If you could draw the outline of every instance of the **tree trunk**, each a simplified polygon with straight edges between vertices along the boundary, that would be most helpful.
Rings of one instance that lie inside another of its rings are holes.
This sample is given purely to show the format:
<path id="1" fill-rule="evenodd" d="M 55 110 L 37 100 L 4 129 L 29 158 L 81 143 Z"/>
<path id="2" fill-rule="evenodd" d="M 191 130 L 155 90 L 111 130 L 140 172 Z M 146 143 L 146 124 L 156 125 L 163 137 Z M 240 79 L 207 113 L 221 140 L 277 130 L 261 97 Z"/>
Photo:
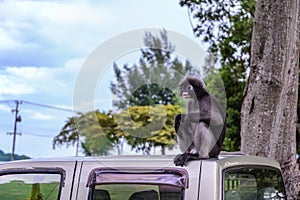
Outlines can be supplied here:
<path id="1" fill-rule="evenodd" d="M 296 161 L 296 136 L 297 108 L 299 61 L 299 0 L 257 0 L 253 31 L 251 47 L 251 61 L 250 72 L 247 85 L 245 90 L 242 108 L 241 125 L 241 150 L 248 154 L 268 157 L 277 160 L 281 166 L 286 186 L 288 199 L 296 199 L 300 189 L 300 177 Z"/>

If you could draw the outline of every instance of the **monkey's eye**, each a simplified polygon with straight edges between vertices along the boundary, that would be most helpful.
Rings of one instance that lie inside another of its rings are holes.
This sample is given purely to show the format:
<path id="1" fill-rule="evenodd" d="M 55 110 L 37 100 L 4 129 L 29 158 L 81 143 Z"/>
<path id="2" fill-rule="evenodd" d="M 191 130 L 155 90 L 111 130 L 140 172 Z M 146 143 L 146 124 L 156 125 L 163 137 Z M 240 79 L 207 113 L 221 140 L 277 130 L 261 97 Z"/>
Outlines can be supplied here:
<path id="1" fill-rule="evenodd" d="M 188 85 L 186 88 L 189 90 L 193 90 L 193 86 L 192 85 Z"/>

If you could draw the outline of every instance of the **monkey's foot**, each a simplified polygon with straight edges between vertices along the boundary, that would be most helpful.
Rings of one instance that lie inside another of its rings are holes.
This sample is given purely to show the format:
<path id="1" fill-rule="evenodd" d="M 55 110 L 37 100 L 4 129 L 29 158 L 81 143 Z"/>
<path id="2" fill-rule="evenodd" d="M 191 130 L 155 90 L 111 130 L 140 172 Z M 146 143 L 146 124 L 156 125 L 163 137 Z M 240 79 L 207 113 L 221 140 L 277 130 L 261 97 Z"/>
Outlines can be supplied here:
<path id="1" fill-rule="evenodd" d="M 183 153 L 185 154 L 180 154 L 175 157 L 174 160 L 174 164 L 177 166 L 185 166 L 187 165 L 189 161 L 195 160 L 199 160 L 199 158 L 198 154 L 197 154 Z"/>

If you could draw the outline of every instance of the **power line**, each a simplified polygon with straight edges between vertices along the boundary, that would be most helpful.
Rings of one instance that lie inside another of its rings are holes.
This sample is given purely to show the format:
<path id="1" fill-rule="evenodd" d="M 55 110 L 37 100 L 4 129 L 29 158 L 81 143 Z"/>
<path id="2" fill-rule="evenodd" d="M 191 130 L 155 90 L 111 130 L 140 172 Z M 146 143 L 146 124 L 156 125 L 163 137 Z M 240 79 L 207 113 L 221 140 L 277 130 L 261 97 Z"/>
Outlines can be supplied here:
<path id="1" fill-rule="evenodd" d="M 74 112 L 72 113 L 76 112 L 80 112 L 78 111 L 77 111 L 70 109 L 58 107 L 53 106 L 49 105 L 42 104 L 28 101 L 22 101 L 25 103 L 32 105 L 46 108 L 51 109 L 62 111 L 69 112 Z"/>
<path id="2" fill-rule="evenodd" d="M 47 134 L 41 134 L 29 133 L 22 131 L 22 134 L 18 133 L 16 134 L 19 135 L 26 136 L 41 137 L 54 138 L 55 136 Z M 6 135 L 7 134 L 11 135 L 12 133 L 11 132 L 7 132 Z M 0 134 L 6 134 L 4 132 L 1 132 Z"/>
<path id="3" fill-rule="evenodd" d="M 36 134 L 27 133 L 23 133 L 24 136 L 28 136 L 39 137 L 54 138 L 55 136 L 48 135 Z"/>
<path id="4" fill-rule="evenodd" d="M 58 107 L 50 105 L 43 104 L 29 101 L 23 100 L 19 100 L 20 101 L 26 104 L 28 104 L 32 105 L 46 108 L 51 109 L 67 112 L 78 113 L 80 113 L 80 111 L 78 111 L 66 108 Z M 0 103 L 6 103 L 18 101 L 18 100 L 4 100 L 0 100 Z"/>
<path id="5" fill-rule="evenodd" d="M 20 122 L 21 122 L 21 116 L 18 115 L 19 109 L 19 104 L 21 104 L 23 103 L 32 105 L 42 107 L 49 109 L 52 109 L 60 111 L 76 113 L 81 113 L 80 111 L 76 111 L 71 109 L 63 108 L 49 105 L 38 103 L 22 100 L 0 100 L 0 103 L 5 103 L 9 105 L 9 103 L 13 102 L 16 103 L 16 109 L 13 109 L 12 112 L 15 112 L 15 117 L 14 132 L 12 133 L 6 133 L 9 134 L 13 134 L 13 144 L 11 156 L 11 160 L 14 160 L 14 154 L 15 148 L 16 136 L 17 134 L 21 135 L 21 134 L 16 132 L 17 130 L 17 123 Z M 78 155 L 79 143 L 80 140 L 78 136 L 76 148 L 76 156 Z M 37 134 L 26 134 L 29 135 L 39 137 L 49 137 L 49 136 Z"/>
<path id="6" fill-rule="evenodd" d="M 0 103 L 9 103 L 13 101 L 16 101 L 14 100 L 0 100 Z"/>
<path id="7" fill-rule="evenodd" d="M 10 103 L 11 103 L 13 102 L 9 100 L 5 100 L 1 101 L 0 99 L 0 103 L 6 103 L 9 108 L 10 106 L 10 109 L 13 109 L 13 105 L 12 107 Z"/>

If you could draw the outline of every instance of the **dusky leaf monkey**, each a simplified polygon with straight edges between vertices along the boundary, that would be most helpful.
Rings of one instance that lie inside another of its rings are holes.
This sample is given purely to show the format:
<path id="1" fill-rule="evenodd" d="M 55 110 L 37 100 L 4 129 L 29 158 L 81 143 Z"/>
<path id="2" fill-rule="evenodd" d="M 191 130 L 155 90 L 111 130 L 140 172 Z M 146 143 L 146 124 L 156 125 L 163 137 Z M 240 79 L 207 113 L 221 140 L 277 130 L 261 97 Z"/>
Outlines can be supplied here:
<path id="1" fill-rule="evenodd" d="M 221 150 L 225 138 L 226 126 L 226 113 L 215 97 L 208 92 L 205 88 L 204 82 L 200 79 L 194 76 L 188 76 L 180 82 L 179 87 L 180 97 L 188 99 L 186 111 L 186 114 L 178 114 L 175 118 L 175 124 L 174 124 L 180 149 L 183 153 L 176 156 L 174 160 L 175 165 L 180 166 L 186 165 L 191 160 L 206 158 L 217 157 Z"/>

